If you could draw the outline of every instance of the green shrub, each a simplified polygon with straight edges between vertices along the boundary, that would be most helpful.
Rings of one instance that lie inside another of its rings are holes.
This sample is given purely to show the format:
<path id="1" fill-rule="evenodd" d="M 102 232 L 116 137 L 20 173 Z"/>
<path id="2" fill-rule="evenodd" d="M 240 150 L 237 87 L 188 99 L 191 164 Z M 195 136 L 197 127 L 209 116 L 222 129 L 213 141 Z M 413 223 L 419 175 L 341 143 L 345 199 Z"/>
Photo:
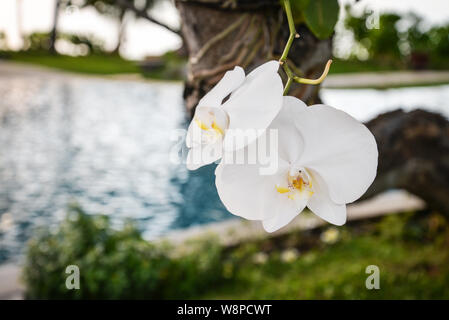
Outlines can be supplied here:
<path id="1" fill-rule="evenodd" d="M 168 244 L 154 244 L 144 240 L 133 224 L 128 222 L 120 229 L 112 229 L 110 218 L 100 215 L 95 216 L 87 215 L 79 207 L 71 207 L 66 218 L 56 230 L 52 231 L 48 229 L 42 230 L 29 242 L 23 274 L 28 298 L 41 299 L 145 299 L 190 298 L 222 280 L 221 257 L 222 249 L 214 239 L 204 239 L 196 242 L 193 249 L 182 255 L 174 255 L 174 247 Z M 80 271 L 80 290 L 67 290 L 65 283 L 68 276 L 65 272 L 67 265 L 77 265 Z"/>
<path id="2" fill-rule="evenodd" d="M 405 68 L 424 69 L 422 68 L 445 69 L 449 68 L 447 61 L 447 56 L 449 52 L 449 24 L 437 25 L 428 27 L 423 19 L 419 15 L 411 13 L 400 15 L 392 13 L 380 13 L 377 27 L 369 24 L 373 12 L 367 9 L 359 15 L 354 15 L 349 4 L 346 8 L 346 16 L 344 22 L 346 29 L 352 32 L 355 42 L 359 47 L 364 48 L 368 55 L 368 60 L 376 62 L 380 66 L 389 66 L 401 69 Z"/>

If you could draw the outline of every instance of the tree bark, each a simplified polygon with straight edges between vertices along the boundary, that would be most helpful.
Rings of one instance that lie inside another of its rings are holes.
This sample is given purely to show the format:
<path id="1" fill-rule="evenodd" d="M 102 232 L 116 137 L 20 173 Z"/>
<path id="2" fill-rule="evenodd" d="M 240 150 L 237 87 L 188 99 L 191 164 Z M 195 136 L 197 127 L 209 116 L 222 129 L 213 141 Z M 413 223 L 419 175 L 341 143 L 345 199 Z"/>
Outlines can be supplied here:
<path id="1" fill-rule="evenodd" d="M 187 81 L 185 85 L 184 96 L 188 112 L 193 115 L 195 107 L 201 97 L 215 85 L 227 70 L 231 69 L 236 65 L 241 65 L 247 73 L 259 65 L 271 59 L 279 59 L 289 35 L 289 31 L 287 21 L 278 1 L 270 0 L 263 1 L 247 0 L 218 1 L 212 0 L 177 0 L 176 4 L 180 14 L 182 23 L 182 32 L 189 56 Z M 289 63 L 298 75 L 311 78 L 318 77 L 322 72 L 327 61 L 331 56 L 331 39 L 325 40 L 319 40 L 312 35 L 305 25 L 298 25 L 297 30 L 301 37 L 295 40 L 289 54 Z M 294 84 L 289 94 L 296 96 L 309 103 L 319 102 L 318 92 L 319 86 L 302 85 Z"/>
<path id="2" fill-rule="evenodd" d="M 375 181 L 364 196 L 366 198 L 390 189 L 404 189 L 424 200 L 429 208 L 439 211 L 449 217 L 449 123 L 445 117 L 439 114 L 420 110 L 405 112 L 401 110 L 397 110 L 383 114 L 368 122 L 367 126 L 375 136 L 379 152 L 378 174 Z"/>

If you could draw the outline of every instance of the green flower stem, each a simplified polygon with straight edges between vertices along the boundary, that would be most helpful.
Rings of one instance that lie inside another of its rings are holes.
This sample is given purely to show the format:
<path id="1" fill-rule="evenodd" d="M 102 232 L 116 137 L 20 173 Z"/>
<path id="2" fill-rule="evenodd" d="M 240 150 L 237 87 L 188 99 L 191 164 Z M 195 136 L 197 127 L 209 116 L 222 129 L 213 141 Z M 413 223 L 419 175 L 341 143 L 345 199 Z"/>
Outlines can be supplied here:
<path id="1" fill-rule="evenodd" d="M 326 77 L 329 71 L 332 61 L 333 60 L 329 59 L 321 76 L 317 79 L 309 79 L 303 78 L 296 76 L 294 76 L 294 81 L 299 82 L 297 83 L 316 85 L 322 83 Z"/>
<path id="2" fill-rule="evenodd" d="M 287 60 L 288 54 L 292 45 L 294 38 L 299 38 L 299 35 L 296 31 L 293 18 L 291 9 L 290 0 L 283 0 L 283 3 L 287 18 L 289 27 L 290 34 L 283 52 L 279 62 L 282 66 L 288 78 L 285 86 L 283 94 L 287 95 L 291 85 L 293 81 L 303 84 L 310 84 L 315 85 L 319 84 L 324 80 L 327 75 L 329 71 L 332 60 L 328 60 L 325 68 L 321 76 L 317 79 L 312 79 L 302 78 L 297 76 L 293 73 L 288 65 Z"/>
<path id="3" fill-rule="evenodd" d="M 293 83 L 293 78 L 289 77 L 286 83 L 283 93 L 284 96 L 287 95 L 290 88 L 292 81 Z"/>
<path id="4" fill-rule="evenodd" d="M 289 28 L 290 34 L 287 42 L 282 55 L 279 61 L 281 63 L 279 64 L 284 64 L 286 62 L 288 54 L 292 44 L 295 37 L 299 37 L 299 34 L 297 34 L 295 27 L 291 9 L 290 1 L 289 0 L 285 0 L 283 1 L 285 12 L 286 12 Z"/>

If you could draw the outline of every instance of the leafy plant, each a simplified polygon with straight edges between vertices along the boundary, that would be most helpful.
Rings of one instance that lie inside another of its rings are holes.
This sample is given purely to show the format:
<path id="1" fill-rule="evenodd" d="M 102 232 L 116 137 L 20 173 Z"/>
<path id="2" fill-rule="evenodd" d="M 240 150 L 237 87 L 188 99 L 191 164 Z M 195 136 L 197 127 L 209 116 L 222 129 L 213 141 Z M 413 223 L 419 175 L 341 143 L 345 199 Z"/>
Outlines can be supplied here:
<path id="1" fill-rule="evenodd" d="M 26 294 L 28 298 L 49 299 L 140 299 L 187 298 L 198 294 L 207 288 L 220 282 L 223 278 L 220 260 L 222 248 L 212 239 L 204 239 L 192 244 L 196 248 L 182 255 L 175 256 L 173 247 L 168 244 L 155 244 L 145 241 L 132 223 L 128 222 L 120 229 L 113 229 L 109 217 L 100 215 L 90 216 L 77 207 L 71 207 L 66 219 L 55 231 L 42 230 L 29 242 L 23 276 L 27 290 Z M 68 290 L 65 284 L 67 275 L 65 271 L 68 265 L 77 265 L 80 271 L 80 290 Z"/>
<path id="2" fill-rule="evenodd" d="M 338 20 L 339 10 L 339 6 L 338 1 L 334 0 L 316 0 L 310 2 L 306 9 L 305 14 L 305 20 L 307 25 L 314 34 L 320 39 L 324 39 L 329 38 L 332 34 L 334 30 L 335 25 Z"/>
<path id="3" fill-rule="evenodd" d="M 339 13 L 339 4 L 337 0 L 292 0 L 291 4 L 293 16 L 295 23 L 304 22 L 316 37 L 320 39 L 325 39 L 330 37 L 333 33 L 336 22 L 337 24 Z"/>

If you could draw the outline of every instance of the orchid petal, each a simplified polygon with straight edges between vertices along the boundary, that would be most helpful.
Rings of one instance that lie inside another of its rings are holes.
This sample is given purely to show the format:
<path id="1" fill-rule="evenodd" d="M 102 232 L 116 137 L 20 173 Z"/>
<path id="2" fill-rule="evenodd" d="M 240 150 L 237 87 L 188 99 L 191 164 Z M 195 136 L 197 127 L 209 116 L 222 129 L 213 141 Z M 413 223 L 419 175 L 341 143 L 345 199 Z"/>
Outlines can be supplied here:
<path id="1" fill-rule="evenodd" d="M 227 142 L 226 139 L 232 139 L 231 135 L 225 138 L 224 146 L 232 146 L 232 150 L 237 150 L 249 144 L 257 138 L 266 129 L 276 116 L 280 110 L 282 105 L 282 97 L 283 88 L 282 81 L 278 73 L 279 63 L 276 61 L 270 61 L 257 68 L 248 75 L 242 85 L 230 96 L 229 100 L 224 103 L 222 107 L 228 114 L 230 119 L 229 130 L 237 129 L 242 130 L 258 130 L 257 134 L 235 144 Z"/>
<path id="2" fill-rule="evenodd" d="M 285 226 L 293 220 L 297 215 L 301 213 L 306 206 L 308 198 L 304 197 L 300 198 L 300 201 L 294 201 L 281 194 L 277 197 L 283 196 L 282 197 L 281 201 L 278 201 L 278 205 L 276 209 L 276 214 L 270 218 L 263 220 L 263 228 L 268 232 L 273 232 Z"/>
<path id="3" fill-rule="evenodd" d="M 301 134 L 297 129 L 293 119 L 301 117 L 302 112 L 306 111 L 307 107 L 305 103 L 298 99 L 290 96 L 285 96 L 283 99 L 283 105 L 280 111 L 269 127 L 268 134 L 271 129 L 277 130 L 278 134 L 278 150 L 280 158 L 290 163 L 290 164 L 295 163 L 302 153 L 304 148 L 304 139 Z"/>
<path id="4" fill-rule="evenodd" d="M 294 120 L 304 139 L 304 150 L 298 162 L 302 166 L 312 169 L 318 172 L 328 186 L 330 198 L 337 204 L 343 204 L 353 202 L 364 194 L 373 181 L 376 175 L 378 156 L 377 146 L 373 135 L 365 126 L 344 112 L 325 105 L 316 105 L 309 108 Z"/>
<path id="5" fill-rule="evenodd" d="M 208 145 L 202 145 L 191 148 L 188 153 L 187 157 L 187 161 L 186 165 L 188 170 L 195 170 L 203 166 L 214 162 L 220 159 L 222 155 L 222 140 Z"/>
<path id="6" fill-rule="evenodd" d="M 196 145 L 196 146 L 201 144 L 201 128 L 193 121 L 191 121 L 188 128 L 186 136 L 186 147 L 191 148 Z"/>
<path id="7" fill-rule="evenodd" d="M 216 170 L 216 185 L 219 196 L 228 211 L 238 216 L 251 220 L 262 220 L 273 216 L 279 200 L 276 190 L 276 175 L 260 175 L 260 166 L 257 164 L 224 164 L 222 159 Z M 288 169 L 285 165 L 284 168 L 279 167 L 277 174 L 286 173 Z"/>
<path id="8" fill-rule="evenodd" d="M 223 77 L 198 103 L 198 107 L 202 106 L 213 107 L 219 107 L 222 103 L 223 99 L 240 86 L 244 82 L 245 78 L 245 74 L 244 70 L 240 67 L 236 66 L 233 70 L 227 71 Z"/>
<path id="9" fill-rule="evenodd" d="M 314 192 L 307 205 L 308 208 L 315 214 L 326 221 L 335 225 L 339 226 L 345 224 L 346 220 L 346 204 L 337 204 L 332 201 L 329 195 L 327 186 L 325 182 L 318 173 L 313 170 L 309 169 L 309 173 L 312 179 Z"/>

